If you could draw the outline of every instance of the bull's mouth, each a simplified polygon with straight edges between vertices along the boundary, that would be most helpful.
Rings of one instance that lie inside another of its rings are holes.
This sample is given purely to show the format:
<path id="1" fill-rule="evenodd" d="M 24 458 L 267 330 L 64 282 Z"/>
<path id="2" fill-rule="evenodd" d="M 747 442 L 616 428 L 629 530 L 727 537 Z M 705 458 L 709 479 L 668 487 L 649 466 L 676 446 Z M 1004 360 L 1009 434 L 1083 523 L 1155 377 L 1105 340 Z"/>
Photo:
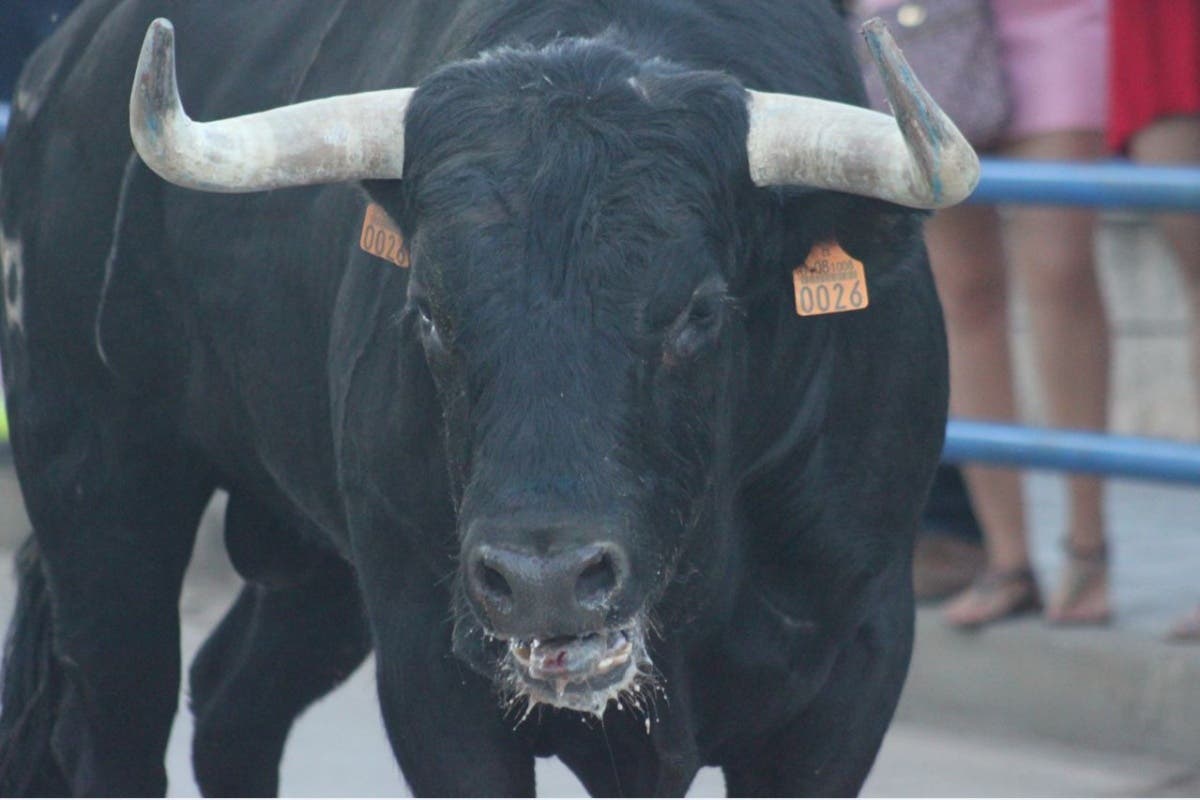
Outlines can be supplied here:
<path id="1" fill-rule="evenodd" d="M 525 699 L 530 709 L 540 704 L 580 711 L 601 716 L 609 702 L 627 695 L 633 703 L 641 686 L 650 672 L 641 625 L 635 624 L 628 627 L 568 637 L 510 639 L 505 664 L 509 687 L 516 695 Z"/>

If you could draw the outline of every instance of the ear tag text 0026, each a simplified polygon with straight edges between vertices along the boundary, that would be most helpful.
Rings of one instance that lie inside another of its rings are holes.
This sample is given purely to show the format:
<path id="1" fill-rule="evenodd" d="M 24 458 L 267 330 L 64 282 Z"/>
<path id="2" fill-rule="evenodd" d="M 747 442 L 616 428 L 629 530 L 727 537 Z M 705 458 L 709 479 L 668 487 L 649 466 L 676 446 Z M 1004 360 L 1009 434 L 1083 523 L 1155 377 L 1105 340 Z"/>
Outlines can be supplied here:
<path id="1" fill-rule="evenodd" d="M 376 203 L 370 203 L 367 208 L 360 237 L 360 247 L 366 252 L 390 262 L 401 268 L 408 268 L 410 264 L 409 254 L 399 229 L 384 209 Z"/>
<path id="2" fill-rule="evenodd" d="M 814 245 L 804 264 L 795 268 L 793 275 L 796 313 L 801 316 L 811 316 L 860 310 L 868 307 L 869 299 L 863 263 L 853 258 L 835 240 L 827 240 Z"/>

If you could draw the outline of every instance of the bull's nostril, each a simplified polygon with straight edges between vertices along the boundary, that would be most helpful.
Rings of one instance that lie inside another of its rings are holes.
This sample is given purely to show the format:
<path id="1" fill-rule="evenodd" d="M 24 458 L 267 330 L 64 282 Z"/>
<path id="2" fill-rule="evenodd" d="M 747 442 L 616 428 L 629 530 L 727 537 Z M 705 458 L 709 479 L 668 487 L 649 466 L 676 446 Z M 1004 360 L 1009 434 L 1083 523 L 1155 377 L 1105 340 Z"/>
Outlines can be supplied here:
<path id="1" fill-rule="evenodd" d="M 607 552 L 601 552 L 589 560 L 580 574 L 576 583 L 576 597 L 581 604 L 588 605 L 600 604 L 607 600 L 617 586 L 617 571 L 612 558 Z"/>
<path id="2" fill-rule="evenodd" d="M 513 591 L 509 583 L 501 572 L 485 564 L 478 564 L 476 568 L 477 585 L 481 588 L 484 594 L 494 603 L 504 606 L 511 605 Z"/>
<path id="3" fill-rule="evenodd" d="M 626 620 L 630 613 L 628 597 L 632 576 L 626 552 L 616 543 L 602 540 L 576 544 L 583 534 L 571 528 L 549 531 L 562 541 L 539 542 L 540 528 L 500 529 L 509 539 L 524 531 L 525 535 L 514 542 L 504 541 L 480 543 L 469 548 L 463 557 L 464 586 L 473 611 L 502 639 L 540 639 L 596 633 L 612 622 Z"/>

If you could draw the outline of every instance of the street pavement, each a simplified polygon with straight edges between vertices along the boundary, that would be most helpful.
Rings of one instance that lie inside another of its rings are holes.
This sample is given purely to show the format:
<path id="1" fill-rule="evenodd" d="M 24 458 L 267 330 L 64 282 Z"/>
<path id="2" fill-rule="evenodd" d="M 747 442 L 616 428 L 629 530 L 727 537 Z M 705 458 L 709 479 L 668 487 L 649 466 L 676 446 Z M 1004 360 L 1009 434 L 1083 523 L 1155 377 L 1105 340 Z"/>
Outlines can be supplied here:
<path id="1" fill-rule="evenodd" d="M 915 658 L 900 711 L 900 719 L 941 724 L 951 720 L 968 720 L 973 726 L 1117 752 L 1149 754 L 1200 766 L 1200 645 L 1169 643 L 1163 639 L 1174 618 L 1200 602 L 1200 488 L 1112 480 L 1107 497 L 1115 620 L 1110 627 L 1069 629 L 1049 626 L 1037 617 L 996 625 L 974 634 L 961 634 L 942 625 L 934 608 L 920 611 Z M 1051 474 L 1035 474 L 1027 483 L 1033 551 L 1045 591 L 1053 587 L 1063 560 L 1061 544 L 1065 524 L 1063 479 Z"/>
<path id="2" fill-rule="evenodd" d="M 1150 794 L 1187 776 L 1185 768 L 1152 758 L 1105 754 L 1054 744 L 911 723 L 894 725 L 864 793 L 870 796 L 1122 796 Z M 298 724 L 288 744 L 281 771 L 281 794 L 287 796 L 396 796 L 408 793 L 385 740 L 370 673 L 372 664 L 366 664 L 347 685 L 308 712 Z M 198 794 L 189 768 L 190 719 L 180 714 L 169 750 L 170 793 L 175 797 Z M 586 796 L 579 783 L 559 762 L 543 758 L 538 765 L 538 793 L 543 796 Z M 724 797 L 724 780 L 717 769 L 704 769 L 693 785 L 690 797 Z"/>
<path id="3" fill-rule="evenodd" d="M 1199 784 L 1188 764 L 1151 755 L 1103 751 L 976 725 L 962 716 L 902 721 L 893 726 L 863 793 L 869 796 L 1129 796 L 1170 795 Z M 408 793 L 384 736 L 373 681 L 373 661 L 368 661 L 343 687 L 314 706 L 298 722 L 287 747 L 281 769 L 281 794 L 288 796 L 396 796 Z M 232 585 L 208 564 L 191 577 L 183 600 L 185 653 L 193 653 L 232 595 Z M 167 755 L 172 796 L 194 796 L 198 792 L 191 775 L 189 756 L 191 721 L 186 711 L 178 715 Z M 546 796 L 585 796 L 583 788 L 569 772 L 554 759 L 542 759 L 538 765 L 539 794 Z M 690 797 L 724 796 L 724 781 L 718 769 L 704 769 L 693 784 Z"/>
<path id="4" fill-rule="evenodd" d="M 1057 630 L 1036 619 L 1001 624 L 978 634 L 955 633 L 940 623 L 935 608 L 920 611 L 916 654 L 900 712 L 864 792 L 871 796 L 1200 796 L 1200 648 L 1164 643 L 1162 636 L 1174 616 L 1200 600 L 1194 571 L 1200 560 L 1200 490 L 1113 481 L 1109 499 L 1116 620 L 1109 629 Z M 282 793 L 291 796 L 395 796 L 406 791 L 383 734 L 368 662 L 346 685 L 304 714 L 289 742 L 282 769 Z M 182 601 L 185 658 L 189 658 L 232 596 L 234 586 L 210 523 L 200 544 Z M 1059 543 L 1064 526 L 1061 480 L 1041 473 L 1029 481 L 1034 553 L 1048 589 L 1062 560 Z M 167 757 L 172 796 L 196 795 L 188 758 L 191 719 L 180 711 Z M 539 762 L 539 793 L 557 797 L 583 794 L 578 782 L 556 761 Z M 0 551 L 10 550 L 21 521 L 13 506 L 11 474 L 0 473 Z M 704 770 L 692 787 L 693 796 L 722 795 L 723 782 L 717 770 Z M 11 615 L 14 586 L 5 571 L 0 576 L 0 621 Z"/>

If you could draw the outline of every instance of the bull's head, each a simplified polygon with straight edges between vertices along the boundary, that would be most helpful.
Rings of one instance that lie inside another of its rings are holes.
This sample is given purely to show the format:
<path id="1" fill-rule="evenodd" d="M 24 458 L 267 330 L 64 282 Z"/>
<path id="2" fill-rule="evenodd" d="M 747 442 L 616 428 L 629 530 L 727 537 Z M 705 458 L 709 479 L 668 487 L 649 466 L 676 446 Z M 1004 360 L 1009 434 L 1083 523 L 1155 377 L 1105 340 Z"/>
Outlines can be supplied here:
<path id="1" fill-rule="evenodd" d="M 731 557 L 718 541 L 698 541 L 692 532 L 717 528 L 732 506 L 729 458 L 721 452 L 736 414 L 737 378 L 748 335 L 734 299 L 744 281 L 738 202 L 747 174 L 759 186 L 802 184 L 932 209 L 960 201 L 973 188 L 979 168 L 972 149 L 914 79 L 881 24 L 866 28 L 899 120 L 860 108 L 810 98 L 748 92 L 727 76 L 687 72 L 658 61 L 642 62 L 617 46 L 567 41 L 539 51 L 503 51 L 438 72 L 421 87 L 330 98 L 218 122 L 194 124 L 182 109 L 175 86 L 171 27 L 160 19 L 148 33 L 131 102 L 131 126 L 139 153 L 156 172 L 174 183 L 209 191 L 237 192 L 360 179 L 399 216 L 413 252 L 407 318 L 421 342 L 440 395 L 459 520 L 458 651 L 477 663 L 492 639 L 510 690 L 532 701 L 600 713 L 611 699 L 645 684 L 651 671 L 645 636 L 672 585 Z"/>

